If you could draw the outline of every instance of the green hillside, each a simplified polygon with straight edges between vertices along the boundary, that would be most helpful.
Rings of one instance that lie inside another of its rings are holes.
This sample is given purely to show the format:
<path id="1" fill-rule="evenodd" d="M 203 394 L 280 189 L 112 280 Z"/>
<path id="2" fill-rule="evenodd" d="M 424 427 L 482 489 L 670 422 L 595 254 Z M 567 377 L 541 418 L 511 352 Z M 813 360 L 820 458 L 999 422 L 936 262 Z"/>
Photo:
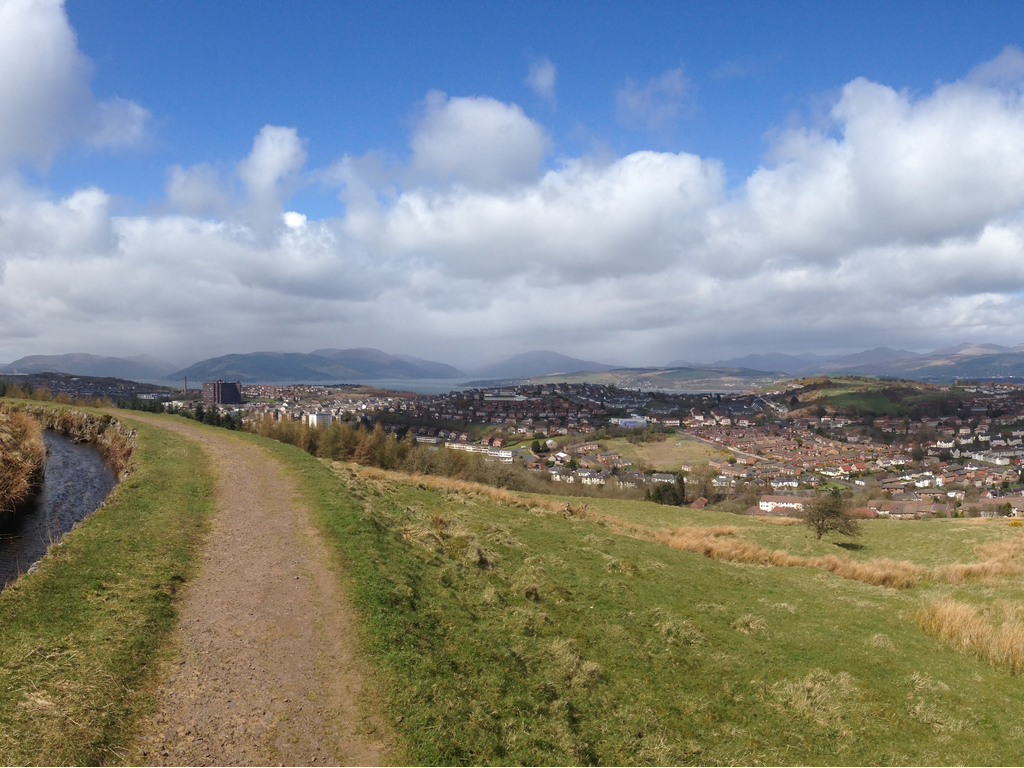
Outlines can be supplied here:
<path id="1" fill-rule="evenodd" d="M 1000 522 L 968 526 L 959 521 L 868 522 L 861 542 L 850 549 L 814 539 L 802 526 L 632 502 L 589 500 L 590 508 L 565 516 L 564 501 L 338 465 L 333 474 L 293 448 L 275 447 L 302 468 L 353 582 L 354 596 L 367 621 L 366 644 L 392 691 L 387 705 L 414 763 L 537 764 L 868 764 L 1018 763 L 1024 755 L 1024 731 L 1018 718 L 1019 686 L 1012 657 L 993 655 L 996 645 L 971 645 L 942 623 L 946 608 L 958 606 L 974 617 L 979 641 L 1021 626 L 1012 606 L 1021 604 L 1020 529 Z M 808 561 L 868 580 L 886 568 L 907 576 L 908 589 L 882 587 L 838 576 Z M 799 567 L 768 567 L 728 559 L 765 557 Z"/>

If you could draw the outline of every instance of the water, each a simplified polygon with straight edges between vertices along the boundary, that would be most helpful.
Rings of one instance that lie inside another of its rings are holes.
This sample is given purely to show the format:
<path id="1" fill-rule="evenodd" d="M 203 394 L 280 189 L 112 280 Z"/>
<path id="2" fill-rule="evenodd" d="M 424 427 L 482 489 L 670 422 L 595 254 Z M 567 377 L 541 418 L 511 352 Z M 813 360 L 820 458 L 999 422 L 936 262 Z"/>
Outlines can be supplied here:
<path id="1" fill-rule="evenodd" d="M 365 385 L 388 390 L 411 392 L 422 394 L 445 394 L 451 391 L 459 391 L 469 388 L 465 379 L 365 379 L 358 382 Z"/>
<path id="2" fill-rule="evenodd" d="M 23 572 L 45 555 L 50 544 L 59 540 L 74 524 L 99 507 L 118 481 L 115 475 L 107 466 L 98 451 L 93 446 L 77 444 L 57 433 L 46 431 L 43 436 L 48 449 L 43 487 L 31 507 L 13 520 L 0 527 L 0 588 L 12 582 Z"/>

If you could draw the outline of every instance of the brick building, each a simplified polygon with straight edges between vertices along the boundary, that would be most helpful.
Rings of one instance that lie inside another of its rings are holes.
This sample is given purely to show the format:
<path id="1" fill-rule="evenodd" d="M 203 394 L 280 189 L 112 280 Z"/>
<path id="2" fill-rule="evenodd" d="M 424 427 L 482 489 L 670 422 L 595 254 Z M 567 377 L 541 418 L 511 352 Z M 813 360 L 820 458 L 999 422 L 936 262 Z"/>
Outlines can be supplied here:
<path id="1" fill-rule="evenodd" d="M 203 382 L 203 401 L 204 405 L 216 404 L 239 404 L 243 403 L 241 391 L 242 390 L 240 382 L 226 382 L 222 380 L 218 380 L 214 382 Z"/>

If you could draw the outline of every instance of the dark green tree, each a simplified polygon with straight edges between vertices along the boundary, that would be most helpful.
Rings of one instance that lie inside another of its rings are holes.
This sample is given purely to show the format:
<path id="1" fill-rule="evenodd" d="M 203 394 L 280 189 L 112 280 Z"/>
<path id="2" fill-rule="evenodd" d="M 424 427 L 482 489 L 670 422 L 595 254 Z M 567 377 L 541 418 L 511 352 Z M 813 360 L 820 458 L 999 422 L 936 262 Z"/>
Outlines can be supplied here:
<path id="1" fill-rule="evenodd" d="M 806 505 L 803 512 L 803 518 L 806 524 L 815 532 L 817 539 L 821 539 L 823 535 L 834 532 L 846 536 L 857 536 L 860 531 L 858 522 L 847 515 L 846 503 L 838 489 L 831 489 L 813 500 L 810 504 Z"/>

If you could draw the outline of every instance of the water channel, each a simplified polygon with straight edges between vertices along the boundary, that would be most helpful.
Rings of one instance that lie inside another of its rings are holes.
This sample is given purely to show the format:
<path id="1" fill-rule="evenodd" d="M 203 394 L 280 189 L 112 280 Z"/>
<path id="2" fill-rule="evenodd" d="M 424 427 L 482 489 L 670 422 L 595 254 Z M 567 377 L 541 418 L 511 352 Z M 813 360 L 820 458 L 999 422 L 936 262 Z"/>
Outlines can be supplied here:
<path id="1" fill-rule="evenodd" d="M 48 545 L 59 540 L 74 524 L 99 507 L 117 483 L 116 476 L 103 460 L 99 452 L 89 444 L 76 444 L 66 437 L 51 431 L 45 431 L 44 440 L 48 449 L 42 490 L 21 514 L 0 527 L 0 589 L 12 582 L 46 554 Z"/>

